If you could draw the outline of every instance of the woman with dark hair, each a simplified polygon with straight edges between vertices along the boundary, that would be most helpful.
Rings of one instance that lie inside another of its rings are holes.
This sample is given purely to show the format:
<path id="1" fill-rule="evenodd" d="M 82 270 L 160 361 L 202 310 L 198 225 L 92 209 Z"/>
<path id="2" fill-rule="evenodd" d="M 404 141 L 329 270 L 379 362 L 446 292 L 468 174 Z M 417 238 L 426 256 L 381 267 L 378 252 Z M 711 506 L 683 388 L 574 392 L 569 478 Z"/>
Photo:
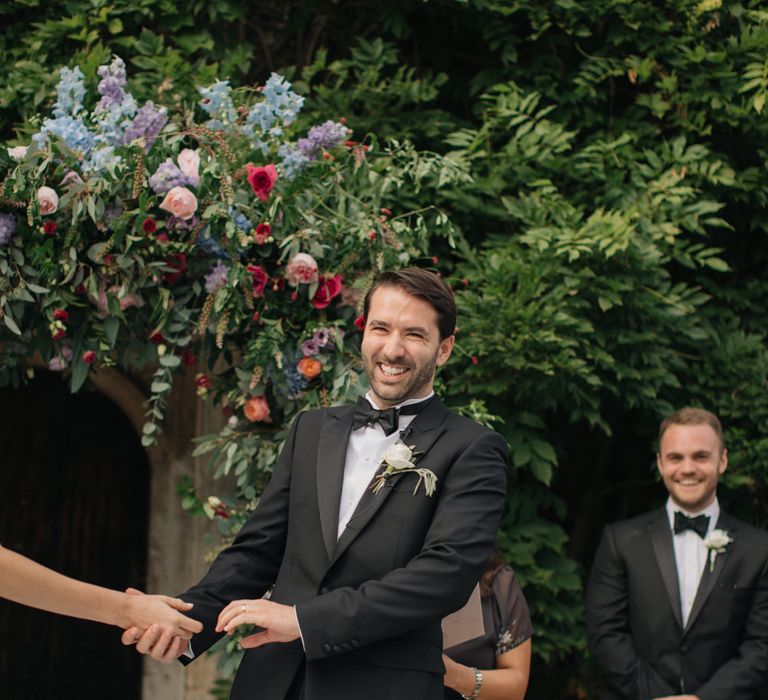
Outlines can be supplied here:
<path id="1" fill-rule="evenodd" d="M 523 700 L 529 678 L 533 629 L 527 604 L 513 570 L 505 564 L 499 551 L 495 549 L 480 580 L 480 589 L 484 634 L 445 650 L 443 658 L 446 668 L 444 679 L 446 700 Z"/>

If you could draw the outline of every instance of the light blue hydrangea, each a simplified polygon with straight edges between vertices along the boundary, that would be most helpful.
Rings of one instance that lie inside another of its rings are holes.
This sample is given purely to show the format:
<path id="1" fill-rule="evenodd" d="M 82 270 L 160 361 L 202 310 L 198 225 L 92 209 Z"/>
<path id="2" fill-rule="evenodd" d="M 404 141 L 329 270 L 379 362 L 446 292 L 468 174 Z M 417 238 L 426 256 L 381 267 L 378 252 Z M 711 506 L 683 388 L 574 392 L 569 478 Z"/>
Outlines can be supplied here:
<path id="1" fill-rule="evenodd" d="M 230 211 L 233 221 L 238 229 L 244 232 L 250 231 L 253 227 L 251 221 L 241 212 L 237 208 L 233 206 Z"/>
<path id="2" fill-rule="evenodd" d="M 109 145 L 94 148 L 87 159 L 83 163 L 83 172 L 90 172 L 99 173 L 107 171 L 113 171 L 120 163 L 121 157 L 115 154 L 113 146 Z"/>

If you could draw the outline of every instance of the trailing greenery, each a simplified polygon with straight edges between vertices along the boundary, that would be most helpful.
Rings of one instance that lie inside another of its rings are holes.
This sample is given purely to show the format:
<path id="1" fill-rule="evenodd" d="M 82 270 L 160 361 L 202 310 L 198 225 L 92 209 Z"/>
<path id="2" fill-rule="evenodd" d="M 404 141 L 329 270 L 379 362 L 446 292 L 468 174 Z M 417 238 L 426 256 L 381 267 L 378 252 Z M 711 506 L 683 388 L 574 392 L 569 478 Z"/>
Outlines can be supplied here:
<path id="1" fill-rule="evenodd" d="M 412 142 L 444 156 L 429 185 L 399 187 L 396 199 L 402 212 L 437 202 L 461 232 L 457 250 L 440 237 L 429 242 L 429 254 L 457 292 L 461 312 L 457 351 L 439 386 L 449 403 L 460 406 L 481 398 L 512 446 L 511 501 L 499 541 L 524 584 L 534 615 L 536 664 L 529 693 L 531 698 L 593 697 L 595 680 L 584 647 L 580 590 L 603 524 L 660 504 L 663 492 L 655 477 L 654 440 L 659 419 L 673 408 L 692 403 L 714 409 L 724 421 L 731 459 L 723 505 L 760 525 L 768 525 L 768 365 L 766 204 L 768 200 L 766 96 L 768 92 L 768 14 L 758 1 L 685 0 L 681 2 L 443 0 L 390 2 L 297 0 L 283 3 L 280 13 L 253 9 L 243 1 L 179 6 L 169 0 L 134 3 L 69 1 L 52 8 L 32 1 L 6 8 L 0 55 L 8 76 L 1 92 L 0 126 L 10 138 L 12 126 L 25 120 L 17 144 L 38 127 L 28 119 L 53 97 L 54 69 L 63 63 L 95 67 L 117 52 L 127 58 L 136 97 L 170 104 L 216 78 L 261 82 L 277 67 L 310 97 L 298 126 L 344 115 L 361 141 L 368 134 Z M 409 168 L 431 167 L 431 161 L 409 150 Z M 472 177 L 451 181 L 453 168 Z"/>

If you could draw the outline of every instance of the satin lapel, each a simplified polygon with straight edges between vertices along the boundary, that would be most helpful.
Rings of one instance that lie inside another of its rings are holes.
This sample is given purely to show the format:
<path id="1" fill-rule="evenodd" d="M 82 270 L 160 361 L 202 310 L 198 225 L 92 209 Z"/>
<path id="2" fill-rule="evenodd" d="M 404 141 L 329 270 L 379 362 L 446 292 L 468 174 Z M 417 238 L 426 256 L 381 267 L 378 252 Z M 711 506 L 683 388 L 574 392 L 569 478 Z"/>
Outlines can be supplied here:
<path id="1" fill-rule="evenodd" d="M 340 557 L 381 507 L 392 491 L 393 486 L 405 475 L 401 474 L 388 479 L 383 487 L 374 495 L 371 489 L 375 476 L 364 492 L 354 513 L 338 541 L 331 561 L 331 565 Z M 419 453 L 416 463 L 419 467 L 432 446 L 442 432 L 441 427 L 447 411 L 436 396 L 433 401 L 414 419 L 404 433 L 406 437 L 402 440 L 407 446 L 413 446 L 414 453 Z M 415 497 L 427 498 L 421 487 Z"/>
<path id="2" fill-rule="evenodd" d="M 735 542 L 728 545 L 723 552 L 716 555 L 712 571 L 710 571 L 710 559 L 708 555 L 702 575 L 684 633 L 689 631 L 702 609 L 705 603 L 715 586 L 727 562 L 729 556 L 734 546 Z M 721 512 L 717 525 L 719 529 L 725 530 L 732 539 L 737 540 L 736 528 L 731 522 L 727 515 Z"/>
<path id="3" fill-rule="evenodd" d="M 318 443 L 317 468 L 317 485 L 318 505 L 323 539 L 329 560 L 332 558 L 337 539 L 338 519 L 347 447 L 354 412 L 350 406 L 349 411 L 341 414 L 329 413 L 325 415 Z"/>
<path id="4" fill-rule="evenodd" d="M 669 524 L 666 509 L 659 510 L 648 526 L 648 530 L 651 540 L 660 572 L 678 625 L 682 630 L 682 622 L 681 603 L 675 558 L 672 534 Z"/>

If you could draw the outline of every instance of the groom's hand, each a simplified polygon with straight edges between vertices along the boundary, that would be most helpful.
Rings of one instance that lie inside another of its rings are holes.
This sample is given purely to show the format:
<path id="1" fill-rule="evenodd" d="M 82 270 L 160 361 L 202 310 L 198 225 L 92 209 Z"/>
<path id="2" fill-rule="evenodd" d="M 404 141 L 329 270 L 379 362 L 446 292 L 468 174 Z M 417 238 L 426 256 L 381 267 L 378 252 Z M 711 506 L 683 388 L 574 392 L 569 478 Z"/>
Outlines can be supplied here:
<path id="1" fill-rule="evenodd" d="M 301 637 L 294 607 L 262 599 L 255 600 L 240 600 L 234 601 L 221 611 L 217 622 L 216 631 L 231 634 L 239 625 L 250 624 L 264 628 L 263 631 L 253 634 L 243 639 L 241 643 L 243 648 L 253 648 L 269 643 L 280 642 L 284 643 L 293 641 Z"/>

